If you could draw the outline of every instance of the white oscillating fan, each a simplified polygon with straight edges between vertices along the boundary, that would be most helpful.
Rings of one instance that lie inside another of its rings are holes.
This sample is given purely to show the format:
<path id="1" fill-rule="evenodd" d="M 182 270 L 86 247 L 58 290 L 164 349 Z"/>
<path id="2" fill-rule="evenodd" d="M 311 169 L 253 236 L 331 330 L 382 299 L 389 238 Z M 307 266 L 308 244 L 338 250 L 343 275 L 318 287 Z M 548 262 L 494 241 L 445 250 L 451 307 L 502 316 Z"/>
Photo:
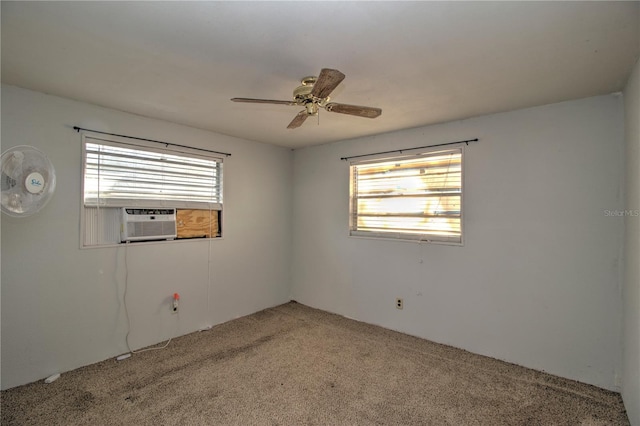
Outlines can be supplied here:
<path id="1" fill-rule="evenodd" d="M 22 145 L 13 147 L 2 153 L 0 170 L 1 186 L 1 209 L 3 213 L 15 217 L 24 217 L 32 215 L 44 207 L 54 193 L 56 183 L 54 166 L 43 152 L 31 146 Z"/>

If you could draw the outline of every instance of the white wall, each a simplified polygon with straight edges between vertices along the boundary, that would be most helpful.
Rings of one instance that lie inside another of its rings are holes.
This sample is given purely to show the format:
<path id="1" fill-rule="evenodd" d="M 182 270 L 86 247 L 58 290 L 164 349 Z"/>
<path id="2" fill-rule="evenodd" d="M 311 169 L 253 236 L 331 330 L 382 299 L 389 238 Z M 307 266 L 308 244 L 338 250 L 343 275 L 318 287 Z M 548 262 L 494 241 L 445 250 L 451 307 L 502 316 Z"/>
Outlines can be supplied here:
<path id="1" fill-rule="evenodd" d="M 625 216 L 625 278 L 623 288 L 623 336 L 622 369 L 623 375 L 622 394 L 631 424 L 640 425 L 640 217 L 636 216 L 640 208 L 640 59 L 636 64 L 624 92 L 626 149 L 625 154 L 626 161 L 625 192 L 626 200 L 625 209 L 632 214 Z"/>
<path id="2" fill-rule="evenodd" d="M 54 198 L 38 215 L 18 220 L 2 214 L 1 331 L 2 390 L 127 352 L 124 337 L 127 330 L 122 301 L 126 274 L 133 349 L 288 301 L 289 296 L 307 305 L 617 391 L 615 380 L 623 357 L 623 395 L 632 419 L 637 417 L 638 373 L 638 303 L 637 240 L 628 238 L 635 223 L 627 216 L 627 270 L 625 292 L 625 354 L 621 354 L 621 282 L 624 217 L 605 216 L 604 211 L 625 209 L 622 191 L 624 145 L 622 100 L 613 96 L 598 97 L 297 150 L 293 156 L 287 150 L 2 85 L 2 149 L 21 144 L 34 145 L 47 153 L 57 169 L 58 187 Z M 231 152 L 225 163 L 225 201 L 224 238 L 210 242 L 198 241 L 115 248 L 79 249 L 81 137 L 70 128 L 75 125 Z M 465 149 L 465 245 L 461 247 L 348 238 L 348 164 L 339 157 L 475 137 L 481 140 Z M 626 208 L 637 208 L 638 160 L 638 65 L 625 93 L 627 112 L 627 169 L 627 195 L 635 185 L 636 202 L 628 195 Z M 168 314 L 168 297 L 177 290 L 182 296 L 180 315 Z M 404 297 L 404 311 L 394 309 L 394 297 Z M 635 148 L 636 160 L 628 159 Z"/>
<path id="3" fill-rule="evenodd" d="M 305 304 L 428 339 L 580 381 L 615 390 L 621 355 L 621 258 L 624 218 L 606 216 L 604 210 L 623 210 L 622 187 L 624 158 L 623 107 L 621 97 L 609 95 L 363 138 L 294 151 L 292 298 Z M 465 148 L 465 243 L 464 247 L 410 243 L 348 237 L 348 164 L 339 157 L 467 139 L 478 137 L 481 141 Z M 395 297 L 404 298 L 404 310 L 394 308 Z"/>
<path id="4" fill-rule="evenodd" d="M 128 274 L 127 302 L 131 319 L 130 345 L 135 349 L 288 301 L 290 281 L 292 154 L 288 150 L 120 112 L 9 86 L 2 86 L 2 150 L 21 144 L 34 145 L 49 156 L 57 171 L 57 190 L 49 204 L 37 215 L 19 219 L 2 215 L 1 328 L 2 390 L 127 352 L 125 341 L 127 325 L 122 302 L 125 280 Z M 112 248 L 81 249 L 79 232 L 81 169 L 81 136 L 72 129 L 73 125 L 233 153 L 224 163 L 224 239 L 209 242 L 202 240 L 136 246 Z M 172 315 L 169 309 L 169 298 L 175 291 L 181 294 L 180 314 Z"/>

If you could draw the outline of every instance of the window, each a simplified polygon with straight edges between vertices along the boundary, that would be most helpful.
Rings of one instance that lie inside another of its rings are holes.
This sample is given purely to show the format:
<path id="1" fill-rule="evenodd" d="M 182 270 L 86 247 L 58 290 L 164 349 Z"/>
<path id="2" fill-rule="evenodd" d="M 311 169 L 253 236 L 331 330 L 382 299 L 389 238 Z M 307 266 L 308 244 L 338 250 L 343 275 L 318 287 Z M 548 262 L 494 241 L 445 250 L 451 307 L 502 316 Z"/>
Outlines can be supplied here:
<path id="1" fill-rule="evenodd" d="M 355 236 L 365 236 L 452 243 L 462 244 L 462 148 L 456 148 L 429 152 L 417 155 L 353 162 L 350 167 L 350 235 Z"/>
<path id="2" fill-rule="evenodd" d="M 163 220 L 167 218 L 166 213 L 176 213 L 175 238 L 212 237 L 220 236 L 220 223 L 222 208 L 222 159 L 199 153 L 193 153 L 188 150 L 159 149 L 155 147 L 94 138 L 85 135 L 83 141 L 83 245 L 88 246 L 120 243 L 123 230 L 123 218 L 135 208 L 135 213 L 162 214 Z M 201 230 L 194 231 L 194 225 Z"/>

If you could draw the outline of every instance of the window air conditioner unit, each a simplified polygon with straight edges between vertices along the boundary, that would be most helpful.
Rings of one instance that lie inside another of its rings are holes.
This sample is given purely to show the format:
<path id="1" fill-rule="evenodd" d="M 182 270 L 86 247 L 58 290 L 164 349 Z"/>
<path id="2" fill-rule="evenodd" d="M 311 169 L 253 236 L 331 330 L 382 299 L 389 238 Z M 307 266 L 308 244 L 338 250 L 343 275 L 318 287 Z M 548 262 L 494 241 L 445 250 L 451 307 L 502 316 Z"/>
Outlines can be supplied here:
<path id="1" fill-rule="evenodd" d="M 176 221 L 176 208 L 122 208 L 121 242 L 163 240 L 170 240 L 175 239 L 177 234 Z"/>

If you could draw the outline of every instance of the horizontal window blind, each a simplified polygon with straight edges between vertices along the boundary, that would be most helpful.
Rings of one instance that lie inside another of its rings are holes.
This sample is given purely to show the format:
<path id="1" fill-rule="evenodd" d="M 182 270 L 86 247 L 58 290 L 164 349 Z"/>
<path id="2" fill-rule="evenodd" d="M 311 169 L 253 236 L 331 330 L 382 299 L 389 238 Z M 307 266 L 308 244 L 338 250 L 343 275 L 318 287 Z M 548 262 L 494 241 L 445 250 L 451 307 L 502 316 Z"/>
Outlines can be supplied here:
<path id="1" fill-rule="evenodd" d="M 124 207 L 128 206 L 157 207 L 161 206 L 222 209 L 222 160 L 188 153 L 165 152 L 150 148 L 91 139 L 87 137 L 84 148 L 84 206 Z"/>
<path id="2" fill-rule="evenodd" d="M 433 152 L 415 157 L 351 163 L 351 221 L 350 226 L 352 235 L 392 237 L 402 239 L 415 239 L 458 243 L 462 242 L 461 220 L 462 216 L 462 148 Z"/>

